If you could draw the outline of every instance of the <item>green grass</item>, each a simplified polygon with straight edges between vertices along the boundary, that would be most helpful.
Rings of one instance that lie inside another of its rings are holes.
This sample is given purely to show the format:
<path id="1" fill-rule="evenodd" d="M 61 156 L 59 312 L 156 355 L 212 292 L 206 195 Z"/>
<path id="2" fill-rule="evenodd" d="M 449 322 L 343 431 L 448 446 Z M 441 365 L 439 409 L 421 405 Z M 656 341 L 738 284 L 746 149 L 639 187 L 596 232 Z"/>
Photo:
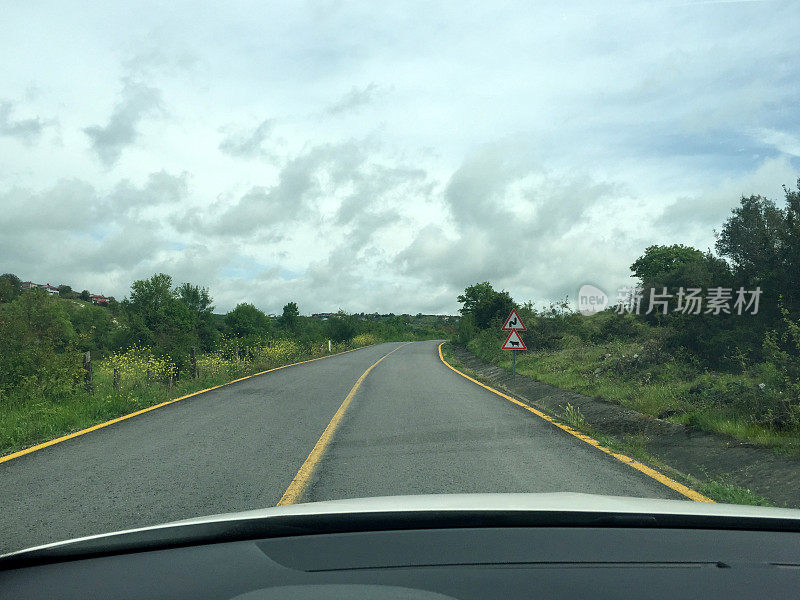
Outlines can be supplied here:
<path id="1" fill-rule="evenodd" d="M 696 487 L 697 491 L 719 502 L 734 504 L 738 504 L 760 506 L 775 506 L 765 498 L 754 493 L 748 489 L 730 484 L 712 480 L 707 482 L 701 483 Z"/>
<path id="2" fill-rule="evenodd" d="M 96 424 L 111 419 L 202 389 L 223 383 L 225 378 L 203 378 L 196 380 L 182 381 L 170 391 L 166 386 L 154 384 L 116 391 L 106 382 L 97 381 L 96 393 L 90 394 L 83 390 L 77 390 L 62 396 L 57 400 L 42 398 L 29 399 L 25 402 L 4 401 L 0 413 L 0 454 L 7 454 Z"/>
<path id="3" fill-rule="evenodd" d="M 621 438 L 604 433 L 588 422 L 578 408 L 568 404 L 562 414 L 553 416 L 560 419 L 571 427 L 595 439 L 604 447 L 629 456 L 649 465 L 675 480 L 718 502 L 736 504 L 760 506 L 774 506 L 771 502 L 750 490 L 727 482 L 712 478 L 700 479 L 677 470 L 651 454 L 647 449 L 648 439 L 643 433 L 626 435 Z M 463 365 L 452 352 L 451 343 L 446 343 L 442 348 L 443 357 L 449 364 L 473 378 L 492 386 L 491 381 Z M 520 363 L 518 358 L 518 373 Z"/>
<path id="4" fill-rule="evenodd" d="M 517 358 L 517 373 L 562 388 L 616 403 L 641 413 L 696 427 L 703 430 L 728 435 L 737 439 L 792 455 L 800 454 L 800 422 L 781 428 L 761 423 L 756 417 L 756 409 L 763 413 L 768 410 L 757 406 L 762 399 L 758 396 L 759 378 L 748 374 L 728 374 L 704 373 L 690 365 L 668 357 L 642 366 L 631 365 L 622 374 L 617 370 L 624 360 L 642 352 L 642 342 L 632 341 L 596 345 L 580 342 L 573 343 L 562 349 L 521 353 Z M 501 354 L 500 359 L 491 360 L 492 356 L 482 357 L 507 370 L 511 370 L 511 361 Z M 776 404 L 775 396 L 764 395 L 764 405 Z M 700 394 L 692 392 L 701 388 Z"/>
<path id="5" fill-rule="evenodd" d="M 579 408 L 574 407 L 573 405 L 568 403 L 564 410 L 564 420 L 573 428 L 581 430 L 587 427 L 587 423 Z"/>

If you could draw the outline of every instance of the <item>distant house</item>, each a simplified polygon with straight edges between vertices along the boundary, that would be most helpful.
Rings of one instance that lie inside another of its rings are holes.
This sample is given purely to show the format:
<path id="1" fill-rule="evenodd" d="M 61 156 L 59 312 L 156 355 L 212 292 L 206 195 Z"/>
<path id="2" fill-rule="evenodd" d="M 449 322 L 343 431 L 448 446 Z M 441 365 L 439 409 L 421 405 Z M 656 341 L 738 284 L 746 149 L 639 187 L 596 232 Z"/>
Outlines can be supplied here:
<path id="1" fill-rule="evenodd" d="M 39 285 L 30 281 L 26 281 L 21 283 L 21 289 L 23 290 L 27 290 L 37 288 L 39 287 Z"/>
<path id="2" fill-rule="evenodd" d="M 40 288 L 51 294 L 58 294 L 58 289 L 48 283 L 48 284 L 39 285 Z"/>
<path id="3" fill-rule="evenodd" d="M 334 316 L 335 313 L 328 312 L 325 312 L 321 313 L 315 313 L 310 316 L 314 317 L 312 318 L 327 319 L 331 317 Z"/>
<path id="4" fill-rule="evenodd" d="M 97 305 L 109 305 L 109 299 L 103 295 L 97 294 L 91 294 L 90 297 L 91 302 Z"/>

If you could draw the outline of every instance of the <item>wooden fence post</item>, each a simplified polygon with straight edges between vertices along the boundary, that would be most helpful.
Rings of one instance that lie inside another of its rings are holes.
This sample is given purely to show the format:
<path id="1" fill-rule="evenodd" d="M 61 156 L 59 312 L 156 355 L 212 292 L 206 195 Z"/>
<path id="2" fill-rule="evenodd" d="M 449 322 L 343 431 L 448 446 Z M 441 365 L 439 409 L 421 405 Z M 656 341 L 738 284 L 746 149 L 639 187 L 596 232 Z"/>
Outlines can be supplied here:
<path id="1" fill-rule="evenodd" d="M 168 369 L 168 387 L 170 390 L 173 388 L 174 382 L 174 377 L 176 369 L 176 367 L 172 366 L 171 365 Z"/>
<path id="2" fill-rule="evenodd" d="M 86 351 L 83 356 L 83 366 L 85 373 L 84 380 L 85 378 L 85 387 L 88 393 L 93 393 L 93 379 L 92 366 L 91 355 L 90 351 Z"/>
<path id="3" fill-rule="evenodd" d="M 329 339 L 327 340 L 328 346 L 328 352 L 331 352 L 331 340 Z"/>
<path id="4" fill-rule="evenodd" d="M 117 390 L 119 390 L 121 386 L 121 375 L 119 367 L 114 367 L 113 372 L 113 387 Z"/>
<path id="5" fill-rule="evenodd" d="M 239 349 L 238 345 L 235 345 L 234 348 L 234 356 L 236 361 L 238 362 L 239 360 Z"/>
<path id="6" fill-rule="evenodd" d="M 192 372 L 193 378 L 197 379 L 199 375 L 197 363 L 196 351 L 195 347 L 192 347 L 190 353 L 190 361 Z"/>

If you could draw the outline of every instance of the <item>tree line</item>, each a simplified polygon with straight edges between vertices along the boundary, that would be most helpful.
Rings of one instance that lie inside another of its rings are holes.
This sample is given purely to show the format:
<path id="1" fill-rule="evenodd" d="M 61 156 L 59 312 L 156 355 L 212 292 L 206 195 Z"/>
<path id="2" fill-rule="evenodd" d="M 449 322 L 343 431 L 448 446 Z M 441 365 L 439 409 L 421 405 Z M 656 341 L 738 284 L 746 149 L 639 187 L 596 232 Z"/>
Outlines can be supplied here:
<path id="1" fill-rule="evenodd" d="M 79 352 L 91 351 L 94 357 L 102 357 L 111 352 L 135 346 L 147 347 L 157 356 L 166 357 L 181 370 L 185 369 L 193 348 L 202 353 L 218 351 L 226 340 L 231 340 L 244 351 L 250 345 L 273 339 L 290 338 L 302 346 L 330 339 L 333 343 L 347 343 L 359 334 L 370 333 L 378 340 L 421 338 L 432 335 L 445 323 L 422 323 L 408 315 L 366 319 L 340 311 L 326 320 L 302 316 L 296 301 L 286 302 L 279 318 L 271 318 L 251 303 L 241 303 L 225 314 L 215 314 L 213 300 L 207 288 L 189 283 L 175 285 L 170 275 L 161 273 L 133 282 L 128 297 L 103 307 L 80 301 L 80 295 L 60 294 L 57 298 L 40 289 L 22 290 L 19 277 L 8 273 L 0 276 L 0 370 L 0 395 L 18 386 L 31 385 L 47 387 L 70 386 L 79 378 Z"/>
<path id="2" fill-rule="evenodd" d="M 507 291 L 496 291 L 489 282 L 471 284 L 459 298 L 462 316 L 456 339 L 465 345 L 485 332 L 498 330 L 511 308 L 516 306 L 529 329 L 522 337 L 531 349 L 555 349 L 562 345 L 566 336 L 575 336 L 589 343 L 647 335 L 655 338 L 674 357 L 679 356 L 701 369 L 738 373 L 759 364 L 771 366 L 775 377 L 791 388 L 796 397 L 800 392 L 800 233 L 800 182 L 797 190 L 784 187 L 785 201 L 782 205 L 760 195 L 744 196 L 715 234 L 715 249 L 702 250 L 681 244 L 651 245 L 631 264 L 631 275 L 635 280 L 636 294 L 645 301 L 653 296 L 665 298 L 663 309 L 636 313 L 612 304 L 601 314 L 590 317 L 574 311 L 568 298 L 538 309 L 531 303 L 516 303 Z M 757 314 L 740 314 L 735 310 L 688 312 L 679 310 L 684 292 L 690 289 L 701 289 L 705 298 L 716 288 L 735 294 L 737 290 L 760 290 Z"/>

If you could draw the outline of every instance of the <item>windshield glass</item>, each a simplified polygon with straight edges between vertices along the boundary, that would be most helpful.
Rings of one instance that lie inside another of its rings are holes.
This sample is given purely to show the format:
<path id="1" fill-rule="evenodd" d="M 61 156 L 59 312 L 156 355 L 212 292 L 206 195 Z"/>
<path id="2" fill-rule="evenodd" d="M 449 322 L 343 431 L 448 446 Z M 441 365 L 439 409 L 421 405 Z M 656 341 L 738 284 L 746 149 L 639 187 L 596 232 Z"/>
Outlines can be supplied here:
<path id="1" fill-rule="evenodd" d="M 12 3 L 4 7 L 0 104 L 0 418 L 0 553 L 70 538 L 194 517 L 314 501 L 426 494 L 561 493 L 800 507 L 800 56 L 796 42 L 800 13 L 793 2 L 686 2 L 594 3 L 235 3 Z"/>

